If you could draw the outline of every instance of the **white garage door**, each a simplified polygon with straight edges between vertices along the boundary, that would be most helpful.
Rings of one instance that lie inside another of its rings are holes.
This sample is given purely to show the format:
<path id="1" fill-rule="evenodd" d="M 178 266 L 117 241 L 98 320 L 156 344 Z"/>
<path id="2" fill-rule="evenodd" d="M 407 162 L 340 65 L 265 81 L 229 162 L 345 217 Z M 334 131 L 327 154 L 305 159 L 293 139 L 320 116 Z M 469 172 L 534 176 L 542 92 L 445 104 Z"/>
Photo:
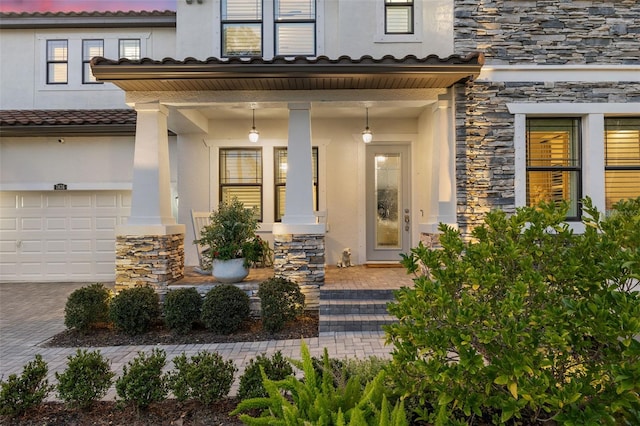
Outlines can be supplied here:
<path id="1" fill-rule="evenodd" d="M 0 281 L 113 281 L 115 277 L 115 225 L 125 224 L 130 211 L 130 191 L 24 191 L 24 192 L 0 192 Z"/>

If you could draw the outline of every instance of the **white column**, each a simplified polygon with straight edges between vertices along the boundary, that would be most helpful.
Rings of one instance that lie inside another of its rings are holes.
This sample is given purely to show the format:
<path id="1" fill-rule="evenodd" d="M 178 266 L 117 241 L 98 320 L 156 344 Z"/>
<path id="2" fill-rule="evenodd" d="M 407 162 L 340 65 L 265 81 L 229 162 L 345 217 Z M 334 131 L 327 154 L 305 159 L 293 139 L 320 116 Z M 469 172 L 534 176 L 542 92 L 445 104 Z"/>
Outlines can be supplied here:
<path id="1" fill-rule="evenodd" d="M 285 212 L 282 219 L 282 223 L 276 223 L 273 230 L 273 234 L 319 234 L 325 232 L 325 224 L 316 224 L 316 220 L 313 210 L 313 173 L 310 110 L 310 103 L 297 103 L 289 105 L 289 127 L 287 157 L 287 171 Z"/>
<path id="2" fill-rule="evenodd" d="M 115 232 L 119 235 L 165 235 L 177 233 L 184 233 L 184 225 L 177 225 L 171 210 L 171 195 L 167 119 L 169 109 L 157 102 L 150 103 L 136 104 L 137 118 L 134 155 L 134 168 L 133 172 L 131 213 L 126 225 L 119 226 Z"/>
<path id="3" fill-rule="evenodd" d="M 455 226 L 457 222 L 456 189 L 456 143 L 454 102 L 452 92 L 450 91 L 446 96 L 441 96 L 438 102 L 438 107 L 436 115 L 437 120 L 436 141 L 439 146 L 439 163 L 440 167 L 438 181 L 438 223 L 444 223 Z"/>

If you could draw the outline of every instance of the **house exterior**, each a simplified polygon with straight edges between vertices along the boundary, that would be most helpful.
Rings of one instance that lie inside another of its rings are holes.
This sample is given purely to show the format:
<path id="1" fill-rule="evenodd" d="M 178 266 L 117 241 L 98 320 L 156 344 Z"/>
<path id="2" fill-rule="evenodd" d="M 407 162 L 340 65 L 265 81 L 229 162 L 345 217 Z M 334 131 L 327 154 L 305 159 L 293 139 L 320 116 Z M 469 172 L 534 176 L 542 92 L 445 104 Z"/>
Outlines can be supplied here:
<path id="1" fill-rule="evenodd" d="M 184 266 L 198 264 L 190 211 L 209 211 L 233 195 L 261 211 L 261 234 L 276 250 L 275 272 L 312 288 L 323 284 L 325 265 L 335 265 L 348 247 L 356 264 L 395 262 L 420 241 L 437 246 L 438 223 L 448 223 L 468 233 L 490 209 L 514 210 L 542 199 L 568 199 L 572 207 L 569 219 L 580 218 L 580 198 L 588 195 L 605 211 L 616 199 L 640 196 L 640 6 L 635 2 L 566 1 L 384 0 L 179 0 L 175 12 L 48 14 L 3 14 L 0 29 L 1 72 L 0 115 L 1 280 L 114 280 L 122 287 L 150 281 L 160 288 L 182 276 Z M 257 143 L 248 139 L 252 126 L 260 133 Z M 365 128 L 372 130 L 373 141 L 363 142 Z"/>

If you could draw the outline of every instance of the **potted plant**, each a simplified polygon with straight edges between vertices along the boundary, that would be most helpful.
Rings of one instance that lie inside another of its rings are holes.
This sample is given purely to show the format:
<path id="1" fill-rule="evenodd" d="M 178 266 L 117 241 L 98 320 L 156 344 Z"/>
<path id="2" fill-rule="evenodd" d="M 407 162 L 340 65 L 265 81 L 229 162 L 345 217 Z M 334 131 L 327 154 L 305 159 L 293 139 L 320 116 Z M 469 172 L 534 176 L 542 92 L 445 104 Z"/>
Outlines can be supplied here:
<path id="1" fill-rule="evenodd" d="M 194 242 L 208 247 L 203 253 L 206 259 L 212 263 L 212 274 L 219 282 L 230 283 L 242 281 L 248 274 L 248 269 L 251 264 L 262 259 L 264 243 L 262 239 L 255 233 L 258 227 L 258 222 L 255 209 L 247 209 L 240 200 L 235 197 L 229 202 L 221 202 L 217 210 L 212 212 L 210 218 L 210 224 L 203 227 L 200 238 Z"/>

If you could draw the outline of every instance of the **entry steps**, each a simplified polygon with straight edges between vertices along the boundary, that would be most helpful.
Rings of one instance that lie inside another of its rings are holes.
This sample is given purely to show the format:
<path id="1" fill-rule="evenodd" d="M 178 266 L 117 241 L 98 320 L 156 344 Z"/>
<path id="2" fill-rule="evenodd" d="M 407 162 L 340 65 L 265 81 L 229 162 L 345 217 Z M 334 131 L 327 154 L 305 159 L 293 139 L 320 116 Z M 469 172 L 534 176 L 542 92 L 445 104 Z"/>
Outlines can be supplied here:
<path id="1" fill-rule="evenodd" d="M 394 301 L 393 290 L 387 289 L 326 289 L 320 288 L 319 313 L 319 332 L 366 331 L 382 331 L 382 326 L 396 322 L 397 318 L 387 313 L 387 303 Z"/>

